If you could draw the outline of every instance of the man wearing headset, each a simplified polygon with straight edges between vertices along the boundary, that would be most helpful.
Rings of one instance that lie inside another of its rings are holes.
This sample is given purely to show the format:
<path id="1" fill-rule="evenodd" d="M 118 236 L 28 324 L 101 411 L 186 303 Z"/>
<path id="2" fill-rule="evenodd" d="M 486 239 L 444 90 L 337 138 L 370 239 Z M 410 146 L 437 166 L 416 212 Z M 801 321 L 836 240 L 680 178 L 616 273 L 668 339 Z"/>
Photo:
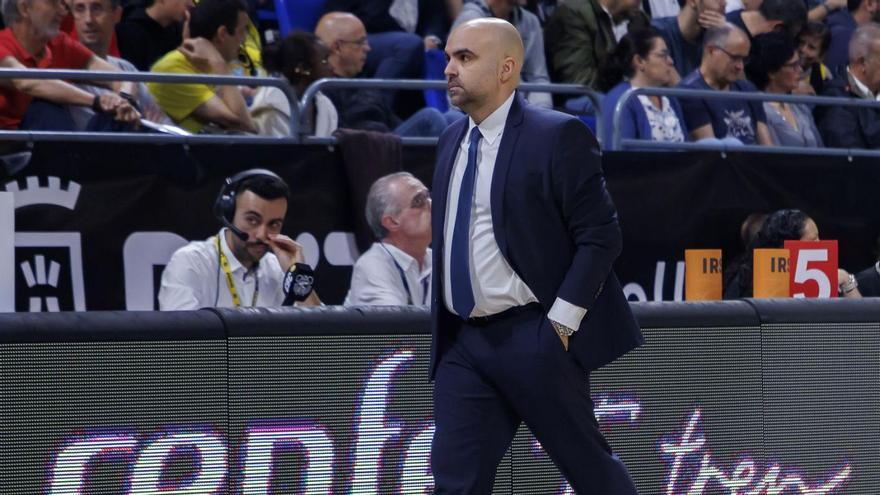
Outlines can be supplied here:
<path id="1" fill-rule="evenodd" d="M 281 232 L 288 204 L 289 190 L 285 182 L 269 170 L 254 169 L 242 172 L 226 180 L 214 205 L 214 213 L 225 226 L 216 235 L 204 241 L 194 241 L 176 251 L 163 272 L 158 298 L 160 310 L 184 310 L 208 307 L 276 306 L 295 304 L 309 306 L 321 304 L 318 296 L 312 289 L 314 278 L 312 270 L 304 261 L 302 247 Z"/>

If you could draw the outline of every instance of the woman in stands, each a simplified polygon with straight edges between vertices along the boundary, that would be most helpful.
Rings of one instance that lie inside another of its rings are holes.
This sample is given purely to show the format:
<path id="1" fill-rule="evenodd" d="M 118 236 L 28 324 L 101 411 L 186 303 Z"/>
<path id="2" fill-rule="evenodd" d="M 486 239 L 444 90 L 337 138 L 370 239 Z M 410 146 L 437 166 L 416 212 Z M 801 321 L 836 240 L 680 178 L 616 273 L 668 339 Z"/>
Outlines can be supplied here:
<path id="1" fill-rule="evenodd" d="M 298 98 L 302 96 L 306 88 L 313 82 L 321 78 L 333 76 L 328 62 L 329 50 L 313 34 L 302 31 L 295 31 L 279 42 L 265 47 L 262 56 L 264 66 L 270 74 L 283 76 L 291 85 Z M 262 87 L 257 91 L 250 109 L 251 117 L 260 135 L 291 136 L 290 118 L 291 112 L 288 100 L 280 89 L 273 87 Z M 306 131 L 316 136 L 323 137 L 330 136 L 338 127 L 338 113 L 329 98 L 318 92 L 314 100 L 314 105 L 307 110 L 306 121 L 308 127 Z"/>
<path id="2" fill-rule="evenodd" d="M 776 94 L 789 94 L 797 88 L 802 76 L 801 61 L 794 41 L 781 32 L 771 32 L 756 36 L 753 40 L 748 61 L 745 67 L 746 76 L 763 92 Z M 785 146 L 810 147 L 822 147 L 823 143 L 809 108 L 805 105 L 799 104 L 767 101 L 763 104 L 767 119 L 767 124 L 774 144 Z"/>
<path id="3" fill-rule="evenodd" d="M 624 92 L 631 87 L 668 87 L 675 83 L 677 76 L 669 51 L 663 38 L 654 29 L 642 28 L 630 32 L 624 36 L 609 55 L 599 75 L 599 86 L 602 91 L 608 91 L 602 102 L 602 115 L 604 127 L 603 142 L 610 143 L 613 130 L 613 114 L 618 101 Z M 626 101 L 620 121 L 620 130 L 622 139 L 637 139 L 668 142 L 685 142 L 687 133 L 679 103 L 674 98 L 640 95 Z"/>
<path id="4" fill-rule="evenodd" d="M 820 240 L 818 228 L 816 224 L 810 217 L 800 210 L 794 209 L 782 209 L 767 216 L 756 235 L 752 237 L 745 252 L 730 265 L 724 274 L 724 284 L 723 295 L 724 299 L 744 298 L 753 296 L 753 253 L 755 249 L 774 249 L 783 248 L 785 240 L 816 241 Z M 838 269 L 838 275 L 839 293 L 841 297 L 860 298 L 861 294 L 858 289 L 854 277 L 843 269 Z"/>

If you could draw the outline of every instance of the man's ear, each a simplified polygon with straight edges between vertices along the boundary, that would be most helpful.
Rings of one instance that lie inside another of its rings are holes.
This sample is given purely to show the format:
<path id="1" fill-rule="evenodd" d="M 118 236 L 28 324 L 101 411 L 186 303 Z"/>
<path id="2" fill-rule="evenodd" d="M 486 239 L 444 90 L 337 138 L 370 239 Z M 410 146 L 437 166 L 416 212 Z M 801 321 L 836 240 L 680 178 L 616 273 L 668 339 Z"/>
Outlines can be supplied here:
<path id="1" fill-rule="evenodd" d="M 506 57 L 502 63 L 501 72 L 501 80 L 505 83 L 514 77 L 514 75 L 516 68 L 516 60 L 512 57 Z"/>
<path id="2" fill-rule="evenodd" d="M 123 10 L 121 6 L 117 5 L 113 10 L 113 14 L 112 12 L 114 23 L 116 24 L 120 22 L 122 16 Z"/>
<path id="3" fill-rule="evenodd" d="M 399 227 L 399 222 L 395 218 L 390 215 L 384 215 L 381 220 L 381 224 L 388 232 L 392 232 L 396 231 Z"/>
<path id="4" fill-rule="evenodd" d="M 30 2 L 29 0 L 19 0 L 16 2 L 19 12 L 19 16 L 23 18 L 29 18 L 28 6 Z"/>

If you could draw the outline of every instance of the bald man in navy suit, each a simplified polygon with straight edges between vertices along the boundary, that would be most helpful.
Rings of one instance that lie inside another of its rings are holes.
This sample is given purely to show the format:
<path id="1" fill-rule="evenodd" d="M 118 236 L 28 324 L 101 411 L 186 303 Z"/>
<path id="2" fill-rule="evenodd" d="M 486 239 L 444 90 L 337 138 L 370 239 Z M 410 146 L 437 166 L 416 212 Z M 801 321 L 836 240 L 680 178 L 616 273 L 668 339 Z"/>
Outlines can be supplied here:
<path id="1" fill-rule="evenodd" d="M 615 210 L 602 176 L 598 143 L 585 125 L 572 116 L 528 105 L 517 91 L 524 47 L 516 28 L 501 19 L 478 19 L 459 26 L 450 36 L 446 46 L 448 91 L 452 102 L 469 116 L 451 125 L 439 139 L 433 187 L 433 276 L 431 376 L 434 380 L 434 412 L 436 428 L 432 448 L 432 466 L 437 494 L 491 494 L 495 472 L 520 423 L 524 421 L 577 493 L 629 495 L 637 493 L 628 472 L 599 432 L 589 392 L 589 373 L 641 344 L 643 338 L 611 266 L 621 250 L 621 236 Z"/>

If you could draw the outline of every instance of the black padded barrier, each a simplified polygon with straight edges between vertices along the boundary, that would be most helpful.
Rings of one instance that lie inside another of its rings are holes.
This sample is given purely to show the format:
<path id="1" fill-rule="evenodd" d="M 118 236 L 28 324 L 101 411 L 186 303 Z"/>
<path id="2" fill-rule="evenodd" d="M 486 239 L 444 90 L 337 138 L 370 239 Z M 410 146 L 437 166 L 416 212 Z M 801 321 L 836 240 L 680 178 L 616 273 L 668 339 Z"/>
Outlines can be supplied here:
<path id="1" fill-rule="evenodd" d="M 431 386 L 427 381 L 430 340 L 427 311 L 408 308 L 323 308 L 313 309 L 229 309 L 171 313 L 117 312 L 0 315 L 0 494 L 135 494 L 189 490 L 193 493 L 272 493 L 397 494 L 424 493 L 430 488 Z M 632 304 L 646 336 L 646 344 L 590 376 L 596 414 L 601 428 L 618 455 L 626 462 L 642 494 L 810 493 L 875 495 L 880 492 L 878 389 L 880 344 L 880 301 L 749 300 L 732 302 Z M 540 494 L 568 493 L 566 484 L 523 426 L 498 470 L 495 493 Z"/>

